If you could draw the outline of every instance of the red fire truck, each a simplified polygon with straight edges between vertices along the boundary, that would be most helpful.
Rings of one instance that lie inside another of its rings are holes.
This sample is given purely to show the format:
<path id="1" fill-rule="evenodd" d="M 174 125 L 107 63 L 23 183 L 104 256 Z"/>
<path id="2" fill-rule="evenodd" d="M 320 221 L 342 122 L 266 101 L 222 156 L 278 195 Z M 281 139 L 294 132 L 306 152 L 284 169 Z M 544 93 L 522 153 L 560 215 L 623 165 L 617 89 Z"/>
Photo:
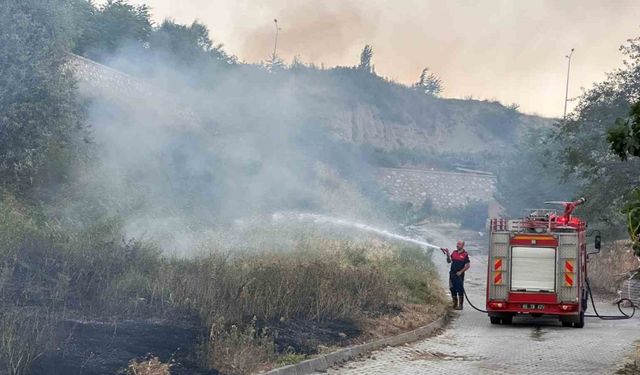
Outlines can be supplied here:
<path id="1" fill-rule="evenodd" d="M 529 314 L 533 316 L 551 315 L 557 316 L 564 326 L 583 327 L 588 295 L 586 281 L 587 274 L 586 223 L 578 217 L 572 215 L 574 209 L 586 200 L 582 198 L 573 202 L 547 202 L 564 204 L 564 211 L 561 215 L 554 209 L 531 210 L 528 216 L 521 219 L 491 219 L 489 223 L 490 237 L 486 308 L 492 324 L 511 324 L 513 317 L 517 314 Z M 595 244 L 599 248 L 599 236 Z"/>

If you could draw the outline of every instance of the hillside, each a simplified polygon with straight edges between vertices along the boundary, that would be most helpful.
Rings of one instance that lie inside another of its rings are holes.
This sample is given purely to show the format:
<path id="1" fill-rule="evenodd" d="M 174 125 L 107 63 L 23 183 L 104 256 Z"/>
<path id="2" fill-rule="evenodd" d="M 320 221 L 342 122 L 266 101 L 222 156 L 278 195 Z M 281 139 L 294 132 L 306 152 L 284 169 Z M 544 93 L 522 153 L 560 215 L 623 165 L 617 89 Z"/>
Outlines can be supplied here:
<path id="1" fill-rule="evenodd" d="M 376 178 L 376 167 L 418 166 L 448 169 L 457 163 L 483 168 L 486 160 L 504 159 L 513 151 L 520 135 L 528 129 L 547 126 L 550 120 L 525 115 L 495 102 L 438 98 L 386 80 L 373 74 L 350 68 L 319 69 L 302 65 L 271 70 L 256 65 L 233 64 L 211 76 L 211 82 L 193 81 L 193 68 L 169 64 L 155 56 L 121 53 L 105 61 L 111 68 L 78 57 L 72 66 L 80 82 L 80 92 L 90 100 L 89 120 L 102 157 L 90 174 L 88 191 L 101 191 L 127 219 L 129 233 L 156 236 L 161 233 L 164 242 L 174 243 L 174 238 L 167 238 L 167 227 L 174 227 L 172 233 L 182 245 L 191 234 L 181 233 L 183 227 L 196 228 L 256 214 L 285 210 L 309 210 L 384 221 L 388 210 L 397 211 Z"/>
<path id="2" fill-rule="evenodd" d="M 485 153 L 505 155 L 512 151 L 520 136 L 528 130 L 550 126 L 552 119 L 522 114 L 514 106 L 505 106 L 495 101 L 468 99 L 452 99 L 425 94 L 408 87 L 351 67 L 340 67 L 325 69 L 300 64 L 271 70 L 259 65 L 235 64 L 217 72 L 205 89 L 190 80 L 190 72 L 185 72 L 183 67 L 172 66 L 157 60 L 126 54 L 109 58 L 105 63 L 146 83 L 154 90 L 159 90 L 190 107 L 200 104 L 184 98 L 203 94 L 200 90 L 212 88 L 213 103 L 208 102 L 205 116 L 211 118 L 222 135 L 257 131 L 266 122 L 277 121 L 273 116 L 285 116 L 288 120 L 320 127 L 334 140 L 383 152 L 416 152 L 424 155 L 469 154 Z M 120 94 L 130 95 L 124 85 Z M 166 115 L 174 116 L 177 108 L 173 107 L 173 112 Z"/>
<path id="3" fill-rule="evenodd" d="M 324 118 L 327 129 L 342 140 L 353 143 L 367 145 L 387 151 L 411 149 L 436 153 L 458 152 L 467 153 L 505 151 L 511 150 L 519 135 L 528 129 L 549 126 L 553 120 L 522 114 L 512 107 L 506 107 L 498 102 L 474 100 L 449 99 L 424 94 L 403 85 L 388 81 L 374 74 L 364 73 L 355 68 L 338 68 L 320 71 L 305 69 L 300 73 L 292 72 L 301 87 L 308 87 L 302 93 L 308 95 Z"/>

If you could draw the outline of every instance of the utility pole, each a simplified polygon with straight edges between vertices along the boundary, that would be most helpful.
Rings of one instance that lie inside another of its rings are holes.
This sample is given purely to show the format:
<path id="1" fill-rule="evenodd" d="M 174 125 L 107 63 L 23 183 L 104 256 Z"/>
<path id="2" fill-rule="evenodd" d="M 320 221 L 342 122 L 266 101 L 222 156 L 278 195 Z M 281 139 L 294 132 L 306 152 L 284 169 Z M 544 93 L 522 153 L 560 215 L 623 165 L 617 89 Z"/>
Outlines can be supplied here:
<path id="1" fill-rule="evenodd" d="M 567 106 L 568 100 L 569 80 L 570 76 L 571 59 L 574 51 L 574 48 L 572 48 L 569 54 L 565 56 L 568 60 L 567 76 L 566 83 L 565 98 L 564 107 L 563 122 L 567 122 L 566 121 Z"/>
<path id="2" fill-rule="evenodd" d="M 274 46 L 272 61 L 275 62 L 277 57 L 277 52 L 278 34 L 280 29 L 278 25 L 278 20 L 274 18 L 274 22 L 276 30 Z"/>

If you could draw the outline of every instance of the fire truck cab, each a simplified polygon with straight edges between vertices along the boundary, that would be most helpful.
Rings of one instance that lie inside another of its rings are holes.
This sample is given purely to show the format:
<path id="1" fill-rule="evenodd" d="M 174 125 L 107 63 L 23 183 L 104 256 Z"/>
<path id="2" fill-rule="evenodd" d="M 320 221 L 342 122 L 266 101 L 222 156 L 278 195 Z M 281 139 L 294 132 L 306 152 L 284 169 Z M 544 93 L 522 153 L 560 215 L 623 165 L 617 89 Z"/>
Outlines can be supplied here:
<path id="1" fill-rule="evenodd" d="M 494 218 L 489 221 L 490 243 L 489 245 L 486 308 L 492 324 L 511 324 L 513 317 L 517 314 L 528 314 L 535 317 L 545 315 L 557 316 L 564 326 L 579 328 L 584 327 L 584 316 L 587 306 L 587 284 L 586 223 L 578 217 L 572 215 L 573 209 L 586 201 L 582 198 L 573 202 L 554 202 L 564 204 L 564 213 L 559 215 L 555 209 L 543 209 L 531 210 L 526 217 L 519 219 Z"/>

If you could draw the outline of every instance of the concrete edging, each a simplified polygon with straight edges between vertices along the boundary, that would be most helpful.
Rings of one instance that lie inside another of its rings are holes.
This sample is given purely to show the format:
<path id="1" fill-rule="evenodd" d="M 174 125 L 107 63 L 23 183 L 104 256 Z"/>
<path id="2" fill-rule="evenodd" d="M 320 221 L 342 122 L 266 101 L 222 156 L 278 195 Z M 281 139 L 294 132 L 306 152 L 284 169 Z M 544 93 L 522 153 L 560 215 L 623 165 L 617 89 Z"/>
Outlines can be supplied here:
<path id="1" fill-rule="evenodd" d="M 274 369 L 259 375 L 303 375 L 310 374 L 316 371 L 325 372 L 328 368 L 340 363 L 345 362 L 379 349 L 391 346 L 397 346 L 417 341 L 428 337 L 438 330 L 444 328 L 450 321 L 452 316 L 450 312 L 442 317 L 427 325 L 405 333 L 342 349 L 294 364 Z"/>

